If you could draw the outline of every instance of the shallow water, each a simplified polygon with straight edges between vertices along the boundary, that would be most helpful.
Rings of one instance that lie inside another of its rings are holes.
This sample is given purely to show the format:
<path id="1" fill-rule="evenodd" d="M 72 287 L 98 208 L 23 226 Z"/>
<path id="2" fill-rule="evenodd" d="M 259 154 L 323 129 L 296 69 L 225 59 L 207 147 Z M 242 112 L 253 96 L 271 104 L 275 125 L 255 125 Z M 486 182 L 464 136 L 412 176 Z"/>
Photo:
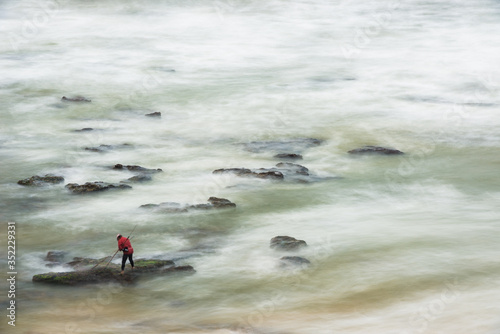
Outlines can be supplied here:
<path id="1" fill-rule="evenodd" d="M 402 1 L 370 3 L 345 0 L 269 1 L 79 1 L 61 0 L 57 2 L 2 1 L 0 9 L 0 65 L 2 72 L 0 79 L 0 217 L 4 237 L 8 220 L 17 222 L 17 329 L 1 323 L 2 332 L 43 333 L 268 333 L 498 333 L 500 329 L 498 242 L 500 137 L 499 53 L 500 5 L 497 1 Z M 68 260 L 75 256 L 102 257 L 115 252 L 115 233 L 128 234 L 137 225 L 132 241 L 136 257 L 169 259 L 195 267 L 197 274 L 186 277 L 163 277 L 139 282 L 135 287 L 103 286 L 78 288 L 32 285 L 31 276 L 52 270 L 65 271 L 63 266 L 47 269 L 44 258 L 48 250 L 66 250 Z M 119 182 L 135 174 L 108 168 L 118 163 L 164 169 L 151 182 L 132 185 L 134 189 L 83 196 L 71 195 L 60 185 L 32 189 L 16 185 L 17 180 L 49 173 L 65 176 L 65 183 L 94 181 Z M 317 178 L 309 183 L 247 179 L 210 173 L 217 168 L 270 168 L 280 161 L 272 157 L 277 153 L 300 153 L 305 157 L 300 162 Z M 303 256 L 313 263 L 306 269 L 285 270 L 279 266 L 279 257 L 289 254 L 269 249 L 269 240 L 276 235 L 289 235 L 307 241 L 308 247 L 293 255 Z M 205 203 L 210 196 L 227 198 L 238 205 L 235 209 L 168 214 L 139 209 L 142 204 L 168 202 Z M 397 148 L 407 154 L 399 156 L 353 156 L 345 152 L 364 145 L 379 145 Z M 90 98 L 92 103 L 64 103 L 60 97 L 80 95 Z M 118 146 L 102 154 L 84 150 L 101 145 Z M 302 145 L 298 138 L 318 138 L 321 145 Z M 2 247 L 0 262 L 6 269 L 6 247 Z M 8 301 L 3 292 L 0 302 L 3 309 Z M 161 119 L 143 116 L 158 111 Z M 94 128 L 89 132 L 74 132 L 83 128 Z"/>

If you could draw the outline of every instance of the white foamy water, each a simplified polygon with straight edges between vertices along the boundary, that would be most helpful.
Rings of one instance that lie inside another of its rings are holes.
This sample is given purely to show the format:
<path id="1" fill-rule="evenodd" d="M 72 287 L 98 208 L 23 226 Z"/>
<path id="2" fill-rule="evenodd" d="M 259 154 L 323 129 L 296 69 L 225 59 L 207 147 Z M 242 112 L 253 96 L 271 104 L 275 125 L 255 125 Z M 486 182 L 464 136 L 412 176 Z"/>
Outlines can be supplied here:
<path id="1" fill-rule="evenodd" d="M 500 2 L 491 0 L 467 1 L 279 1 L 226 0 L 214 1 L 54 1 L 3 1 L 0 5 L 0 161 L 0 217 L 4 241 L 7 221 L 17 222 L 18 309 L 16 329 L 1 320 L 2 333 L 316 333 L 445 333 L 492 334 L 500 331 L 499 228 L 500 75 L 499 60 Z M 186 277 L 156 277 L 129 287 L 110 286 L 66 287 L 35 285 L 30 281 L 34 274 L 67 270 L 65 266 L 46 267 L 46 251 L 63 250 L 68 261 L 77 256 L 97 258 L 114 254 L 116 233 L 128 234 L 137 224 L 132 243 L 136 258 L 174 259 L 178 265 L 192 265 L 197 273 Z M 272 157 L 278 153 L 302 153 L 300 164 L 308 167 L 314 182 L 275 181 L 211 174 L 216 168 L 271 168 L 281 161 Z M 80 196 L 70 194 L 63 185 L 93 181 L 121 182 L 135 173 L 110 169 L 117 163 L 163 169 L 148 182 L 131 184 L 133 189 Z M 171 213 L 153 212 L 138 207 L 150 203 L 175 202 L 183 204 L 206 203 L 210 196 L 224 197 L 237 204 L 236 209 Z M 306 241 L 309 246 L 293 254 L 269 248 L 271 237 L 285 234 Z M 17 180 L 50 173 L 65 177 L 64 184 L 36 188 L 19 186 Z M 397 156 L 354 156 L 346 152 L 365 145 L 382 145 L 406 152 Z M 285 255 L 306 257 L 312 264 L 306 268 L 282 269 L 278 260 Z M 61 102 L 61 97 L 85 96 L 91 103 Z M 102 145 L 114 146 L 103 152 L 84 150 Z M 6 269 L 7 253 L 2 247 L 0 263 Z M 161 112 L 161 119 L 144 116 L 151 112 Z M 7 308 L 6 289 L 0 305 Z M 320 139 L 319 146 L 306 138 Z"/>

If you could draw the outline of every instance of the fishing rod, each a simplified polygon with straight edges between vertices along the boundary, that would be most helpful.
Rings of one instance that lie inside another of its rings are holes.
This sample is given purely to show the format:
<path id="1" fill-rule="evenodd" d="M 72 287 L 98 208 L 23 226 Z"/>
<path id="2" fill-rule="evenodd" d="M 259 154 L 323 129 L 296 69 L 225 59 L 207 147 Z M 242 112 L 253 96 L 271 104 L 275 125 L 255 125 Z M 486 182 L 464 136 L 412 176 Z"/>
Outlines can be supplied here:
<path id="1" fill-rule="evenodd" d="M 108 268 L 107 267 L 109 264 L 113 259 L 117 253 L 118 253 L 119 249 L 112 255 L 111 259 L 108 262 L 104 268 Z M 137 226 L 137 223 L 134 227 L 134 228 L 127 238 L 128 239 L 130 240 L 132 238 L 130 238 L 133 233 L 135 230 Z M 103 262 L 104 258 L 103 260 L 99 261 L 95 266 L 90 269 L 91 270 L 92 270 L 98 266 L 101 262 Z"/>

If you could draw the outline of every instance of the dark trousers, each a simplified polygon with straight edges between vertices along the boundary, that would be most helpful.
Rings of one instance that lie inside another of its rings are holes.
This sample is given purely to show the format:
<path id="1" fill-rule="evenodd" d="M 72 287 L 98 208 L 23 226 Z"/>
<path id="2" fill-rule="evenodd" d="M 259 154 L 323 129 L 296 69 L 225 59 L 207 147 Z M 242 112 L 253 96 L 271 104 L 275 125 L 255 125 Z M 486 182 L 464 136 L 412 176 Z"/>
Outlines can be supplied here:
<path id="1" fill-rule="evenodd" d="M 133 269 L 134 266 L 133 255 L 134 254 L 123 254 L 122 260 L 122 264 L 121 268 L 122 272 L 124 270 L 127 259 L 128 258 L 130 263 Z"/>

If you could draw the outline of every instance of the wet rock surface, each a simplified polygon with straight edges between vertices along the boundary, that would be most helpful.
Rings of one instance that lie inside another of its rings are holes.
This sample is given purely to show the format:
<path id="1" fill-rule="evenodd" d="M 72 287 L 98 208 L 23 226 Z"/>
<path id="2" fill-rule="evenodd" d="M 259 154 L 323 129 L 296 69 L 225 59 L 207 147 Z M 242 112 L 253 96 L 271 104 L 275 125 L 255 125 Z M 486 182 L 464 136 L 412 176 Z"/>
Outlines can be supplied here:
<path id="1" fill-rule="evenodd" d="M 133 271 L 128 264 L 123 275 L 119 274 L 121 270 L 120 265 L 112 263 L 108 263 L 110 257 L 100 259 L 76 258 L 71 262 L 67 263 L 68 266 L 73 267 L 76 271 L 62 272 L 53 272 L 42 274 L 34 275 L 32 281 L 36 283 L 41 283 L 61 285 L 79 285 L 94 284 L 114 282 L 122 284 L 128 284 L 135 283 L 139 278 L 148 277 L 153 277 L 161 275 L 176 274 L 192 274 L 196 272 L 192 266 L 176 266 L 174 262 L 169 260 L 139 259 L 135 261 L 135 266 Z"/>
<path id="2" fill-rule="evenodd" d="M 65 186 L 70 191 L 75 194 L 83 194 L 88 193 L 105 191 L 117 189 L 131 189 L 132 187 L 128 185 L 122 184 L 115 184 L 98 181 L 96 182 L 87 182 L 81 185 L 74 183 L 70 183 Z"/>
<path id="3" fill-rule="evenodd" d="M 257 178 L 275 180 L 283 180 L 295 182 L 306 183 L 326 180 L 328 179 L 339 178 L 337 177 L 319 177 L 311 174 L 308 168 L 298 164 L 287 162 L 280 162 L 275 167 L 269 168 L 250 169 L 246 168 L 226 168 L 214 170 L 212 174 L 232 174 L 241 177 Z"/>
<path id="4" fill-rule="evenodd" d="M 151 113 L 145 114 L 145 116 L 150 117 L 156 117 L 161 118 L 161 112 L 153 112 Z"/>
<path id="5" fill-rule="evenodd" d="M 117 170 L 126 170 L 134 172 L 138 172 L 142 174 L 150 174 L 162 172 L 162 169 L 159 168 L 155 169 L 151 169 L 136 165 L 127 165 L 117 164 L 112 167 L 112 169 Z"/>
<path id="6" fill-rule="evenodd" d="M 160 212 L 172 213 L 187 212 L 191 210 L 207 210 L 214 209 L 233 208 L 237 205 L 227 199 L 214 197 L 210 197 L 208 200 L 208 203 L 196 204 L 183 204 L 175 202 L 165 202 L 158 204 L 149 204 L 141 205 L 140 208 L 149 209 Z"/>
<path id="7" fill-rule="evenodd" d="M 107 145 L 103 144 L 96 147 L 85 147 L 85 149 L 86 151 L 97 152 L 101 153 L 116 149 L 132 148 L 131 147 L 133 146 L 129 144 L 113 145 Z"/>
<path id="8" fill-rule="evenodd" d="M 290 153 L 282 153 L 274 155 L 274 158 L 278 159 L 291 160 L 302 160 L 303 158 L 304 157 L 300 154 Z"/>
<path id="9" fill-rule="evenodd" d="M 270 247 L 274 249 L 281 250 L 290 251 L 297 250 L 299 249 L 307 246 L 306 242 L 303 240 L 298 240 L 293 237 L 287 236 L 277 236 L 273 238 L 272 238 L 270 242 Z"/>
<path id="10" fill-rule="evenodd" d="M 359 148 L 348 151 L 348 153 L 353 154 L 372 154 L 391 155 L 397 155 L 404 154 L 404 152 L 402 152 L 396 149 L 387 148 L 378 146 L 366 146 Z"/>
<path id="11" fill-rule="evenodd" d="M 40 176 L 36 175 L 26 179 L 20 180 L 17 182 L 19 185 L 28 186 L 43 186 L 51 184 L 58 184 L 64 182 L 64 177 L 50 174 L 46 174 L 45 176 Z"/>
<path id="12" fill-rule="evenodd" d="M 124 181 L 119 182 L 121 183 L 139 183 L 152 181 L 152 177 L 150 175 L 146 175 L 142 174 L 140 175 L 138 175 L 131 177 Z"/>
<path id="13" fill-rule="evenodd" d="M 94 129 L 92 128 L 81 128 L 83 129 L 74 130 L 74 132 L 87 132 L 94 131 Z"/>
<path id="14" fill-rule="evenodd" d="M 92 101 L 91 100 L 82 96 L 69 97 L 63 96 L 61 99 L 61 101 L 68 102 L 84 102 L 88 103 Z"/>
<path id="15" fill-rule="evenodd" d="M 309 148 L 321 145 L 323 141 L 319 139 L 313 138 L 295 138 L 293 139 L 287 139 L 280 141 L 256 141 L 244 144 L 244 149 L 248 151 L 256 153 L 267 152 L 274 152 L 279 154 L 285 152 L 297 152 L 299 153 Z"/>
<path id="16" fill-rule="evenodd" d="M 49 251 L 46 256 L 45 259 L 45 261 L 60 263 L 62 262 L 67 253 L 63 251 Z"/>
<path id="17" fill-rule="evenodd" d="M 289 268 L 290 267 L 304 267 L 309 265 L 312 263 L 307 259 L 302 257 L 296 256 L 285 256 L 280 258 L 280 266 Z"/>

